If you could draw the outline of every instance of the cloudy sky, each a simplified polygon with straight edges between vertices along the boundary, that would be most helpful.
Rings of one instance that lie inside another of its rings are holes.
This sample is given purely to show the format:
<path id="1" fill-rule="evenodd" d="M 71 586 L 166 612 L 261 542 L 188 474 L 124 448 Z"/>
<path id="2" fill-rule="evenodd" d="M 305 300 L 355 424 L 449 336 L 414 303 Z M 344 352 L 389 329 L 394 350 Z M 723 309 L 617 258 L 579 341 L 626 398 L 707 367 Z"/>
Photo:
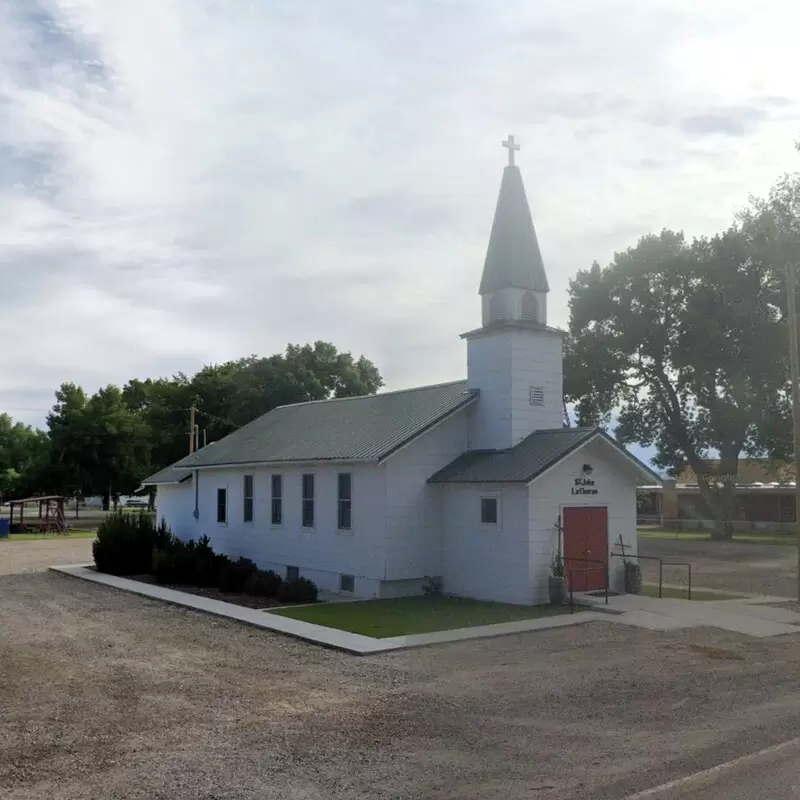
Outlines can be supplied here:
<path id="1" fill-rule="evenodd" d="M 800 133 L 800 104 L 795 55 L 799 15 L 791 0 L 645 0 L 502 0 L 382 0 L 0 0 L 0 410 L 41 425 L 56 385 L 70 379 L 92 389 L 109 382 L 195 370 L 205 363 L 282 350 L 286 343 L 325 339 L 376 361 L 390 389 L 465 376 L 465 349 L 457 335 L 479 321 L 477 287 L 505 154 L 499 142 L 511 131 L 523 145 L 519 158 L 550 279 L 550 322 L 565 326 L 567 281 L 595 259 L 604 263 L 643 234 L 670 226 L 692 235 L 716 232 L 753 193 L 764 194 L 780 173 L 798 168 L 792 142 Z"/>

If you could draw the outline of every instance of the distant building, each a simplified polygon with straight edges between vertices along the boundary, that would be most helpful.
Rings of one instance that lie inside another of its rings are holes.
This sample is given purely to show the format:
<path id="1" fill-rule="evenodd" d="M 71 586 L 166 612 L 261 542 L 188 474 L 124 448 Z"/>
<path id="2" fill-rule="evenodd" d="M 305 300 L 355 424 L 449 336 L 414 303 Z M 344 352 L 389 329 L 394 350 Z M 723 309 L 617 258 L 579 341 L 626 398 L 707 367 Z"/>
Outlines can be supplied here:
<path id="1" fill-rule="evenodd" d="M 785 462 L 762 459 L 741 459 L 738 466 L 736 482 L 736 515 L 733 527 L 742 530 L 791 528 L 795 522 L 795 497 L 794 466 Z M 639 489 L 639 523 L 657 523 L 669 527 L 675 524 L 688 527 L 713 527 L 714 523 L 701 495 L 696 474 L 688 467 L 674 479 L 664 479 L 662 486 L 644 486 Z M 716 475 L 719 471 L 719 460 L 708 460 L 709 475 Z"/>

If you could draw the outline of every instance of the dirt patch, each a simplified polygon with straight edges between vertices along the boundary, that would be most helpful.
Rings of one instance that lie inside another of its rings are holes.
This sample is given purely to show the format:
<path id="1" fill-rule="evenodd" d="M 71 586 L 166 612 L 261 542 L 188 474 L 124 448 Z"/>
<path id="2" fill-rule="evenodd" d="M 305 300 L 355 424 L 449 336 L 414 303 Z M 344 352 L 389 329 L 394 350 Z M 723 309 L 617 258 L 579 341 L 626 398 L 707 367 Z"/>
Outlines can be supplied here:
<path id="1" fill-rule="evenodd" d="M 183 585 L 159 584 L 164 588 L 225 602 L 253 609 L 262 609 L 284 607 L 297 604 L 289 604 L 283 603 L 274 598 L 262 597 L 256 597 L 242 593 L 226 593 L 216 588 L 197 587 Z M 136 576 L 128 576 L 128 580 L 133 580 L 152 585 L 157 583 L 152 575 L 138 575 Z"/>
<path id="2" fill-rule="evenodd" d="M 682 561 L 692 563 L 692 587 L 705 587 L 739 593 L 797 597 L 797 550 L 793 547 L 733 542 L 639 539 L 639 551 L 641 555 L 664 558 L 663 579 L 665 583 L 682 586 L 688 583 L 688 572 L 685 566 L 670 566 L 670 562 Z M 642 559 L 643 580 L 648 583 L 658 583 L 658 562 Z"/>
<path id="3" fill-rule="evenodd" d="M 54 565 L 88 564 L 92 562 L 92 539 L 88 539 L 38 540 L 18 542 L 0 538 L 0 575 L 33 572 L 47 569 Z"/>

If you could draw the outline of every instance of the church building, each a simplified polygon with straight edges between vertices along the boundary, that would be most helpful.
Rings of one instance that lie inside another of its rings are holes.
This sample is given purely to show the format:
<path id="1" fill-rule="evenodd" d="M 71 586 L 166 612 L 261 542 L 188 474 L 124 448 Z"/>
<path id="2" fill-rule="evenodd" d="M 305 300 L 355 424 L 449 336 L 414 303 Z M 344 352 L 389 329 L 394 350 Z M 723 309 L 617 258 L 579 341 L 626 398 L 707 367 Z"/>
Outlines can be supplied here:
<path id="1" fill-rule="evenodd" d="M 623 589 L 623 559 L 610 557 L 611 551 L 636 554 L 636 485 L 659 483 L 660 478 L 600 429 L 563 427 L 562 332 L 547 325 L 548 282 L 519 168 L 514 162 L 515 142 L 508 137 L 509 163 L 504 170 L 479 289 L 482 325 L 462 335 L 467 347 L 467 380 L 358 397 L 281 406 L 147 479 L 143 485 L 156 488 L 157 513 L 181 539 L 209 536 L 216 551 L 246 557 L 287 577 L 309 577 L 323 590 L 366 598 L 418 594 L 434 578 L 447 594 L 519 604 L 547 603 L 552 558 L 563 552 L 574 590 Z"/>

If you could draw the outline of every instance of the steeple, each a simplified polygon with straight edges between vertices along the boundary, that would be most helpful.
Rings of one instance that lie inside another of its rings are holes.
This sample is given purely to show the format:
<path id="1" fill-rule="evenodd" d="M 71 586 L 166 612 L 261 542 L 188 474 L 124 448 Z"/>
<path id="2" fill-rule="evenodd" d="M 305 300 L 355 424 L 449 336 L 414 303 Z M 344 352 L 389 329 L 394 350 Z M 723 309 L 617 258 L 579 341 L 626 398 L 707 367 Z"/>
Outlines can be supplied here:
<path id="1" fill-rule="evenodd" d="M 513 159 L 519 147 L 510 136 L 503 144 L 509 151 L 509 162 L 504 171 L 480 287 L 482 302 L 482 327 L 461 335 L 467 340 L 468 386 L 479 391 L 479 399 L 469 415 L 469 449 L 505 449 L 513 447 L 536 430 L 559 429 L 563 424 L 562 333 L 547 326 L 547 295 L 549 288 L 520 172 Z"/>
<path id="2" fill-rule="evenodd" d="M 546 324 L 546 295 L 550 290 L 520 171 L 514 162 L 514 152 L 520 148 L 511 135 L 503 144 L 509 151 L 509 163 L 504 170 L 483 270 L 479 293 L 483 298 L 483 325 L 504 321 L 525 321 Z"/>

